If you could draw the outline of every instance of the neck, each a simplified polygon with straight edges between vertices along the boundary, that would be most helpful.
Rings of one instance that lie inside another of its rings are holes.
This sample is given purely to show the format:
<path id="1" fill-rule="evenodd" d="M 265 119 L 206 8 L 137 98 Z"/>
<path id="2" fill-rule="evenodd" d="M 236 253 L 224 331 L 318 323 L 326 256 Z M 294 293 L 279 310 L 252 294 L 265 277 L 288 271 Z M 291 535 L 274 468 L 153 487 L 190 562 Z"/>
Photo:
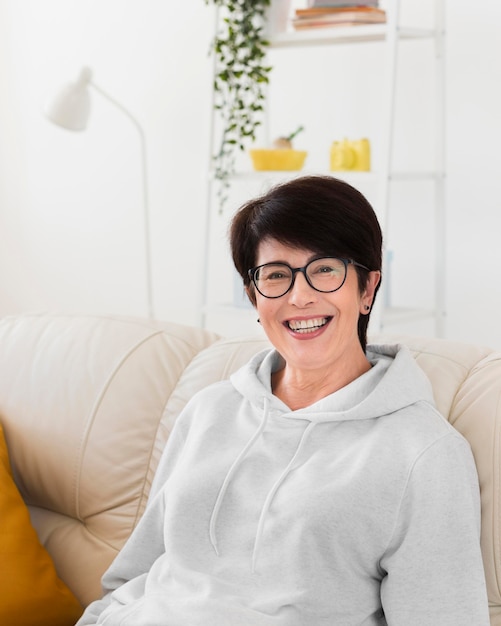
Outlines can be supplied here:
<path id="1" fill-rule="evenodd" d="M 362 352 L 358 358 L 353 358 L 349 363 L 343 362 L 321 370 L 306 370 L 295 368 L 287 364 L 284 368 L 272 374 L 272 385 L 273 393 L 291 409 L 296 410 L 309 406 L 344 387 L 371 369 L 371 365 Z"/>

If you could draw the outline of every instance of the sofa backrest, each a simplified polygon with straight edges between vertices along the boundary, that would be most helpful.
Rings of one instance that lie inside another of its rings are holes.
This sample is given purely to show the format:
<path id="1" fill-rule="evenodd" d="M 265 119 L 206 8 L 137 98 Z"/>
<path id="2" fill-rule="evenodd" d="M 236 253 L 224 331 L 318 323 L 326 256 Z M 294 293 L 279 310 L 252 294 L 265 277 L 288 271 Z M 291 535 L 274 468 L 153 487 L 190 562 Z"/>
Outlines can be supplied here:
<path id="1" fill-rule="evenodd" d="M 16 479 L 31 512 L 33 523 L 54 561 L 60 575 L 84 605 L 100 595 L 100 577 L 129 535 L 143 511 L 161 452 L 179 412 L 198 389 L 227 377 L 258 351 L 270 345 L 260 337 L 224 339 L 201 329 L 168 323 L 115 317 L 26 315 L 0 320 L 0 419 L 5 431 Z M 437 405 L 442 414 L 470 441 L 477 465 L 482 497 L 482 549 L 493 616 L 501 610 L 501 556 L 500 499 L 501 355 L 485 348 L 437 339 L 377 336 L 370 339 L 379 342 L 406 343 L 432 383 Z"/>
<path id="2" fill-rule="evenodd" d="M 217 339 L 213 333 L 173 324 L 123 318 L 86 316 L 26 315 L 0 320 L 0 422 L 3 426 L 15 479 L 29 508 L 33 524 L 53 559 L 59 574 L 84 606 L 101 594 L 100 578 L 128 537 L 143 512 L 156 466 L 170 431 L 171 422 L 162 419 L 164 410 L 184 371 L 195 355 Z"/>

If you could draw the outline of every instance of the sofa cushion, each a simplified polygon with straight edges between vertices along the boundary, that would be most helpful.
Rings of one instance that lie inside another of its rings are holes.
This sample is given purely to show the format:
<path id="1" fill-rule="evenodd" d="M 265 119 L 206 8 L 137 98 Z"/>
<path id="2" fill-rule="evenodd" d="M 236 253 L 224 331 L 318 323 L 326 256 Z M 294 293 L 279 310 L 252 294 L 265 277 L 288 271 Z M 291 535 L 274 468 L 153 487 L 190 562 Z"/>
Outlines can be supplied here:
<path id="1" fill-rule="evenodd" d="M 75 623 L 83 609 L 70 590 L 58 577 L 51 558 L 40 542 L 31 522 L 28 510 L 13 480 L 6 442 L 0 425 L 0 614 L 0 624 L 17 624 L 25 626 L 43 626 L 47 624 L 54 626 L 69 626 Z"/>

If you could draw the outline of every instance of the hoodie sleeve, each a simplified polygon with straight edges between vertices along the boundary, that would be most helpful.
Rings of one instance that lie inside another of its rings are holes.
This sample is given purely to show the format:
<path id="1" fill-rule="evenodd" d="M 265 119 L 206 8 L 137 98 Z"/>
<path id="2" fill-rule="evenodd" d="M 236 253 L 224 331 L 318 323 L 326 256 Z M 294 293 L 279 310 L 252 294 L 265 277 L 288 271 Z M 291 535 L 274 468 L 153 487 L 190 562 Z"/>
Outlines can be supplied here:
<path id="1" fill-rule="evenodd" d="M 380 563 L 385 575 L 381 587 L 381 598 L 388 626 L 456 626 L 489 626 L 488 604 L 480 545 L 480 505 L 478 479 L 472 454 L 467 442 L 458 433 L 449 433 L 427 447 L 413 464 L 402 499 L 392 538 Z"/>
<path id="2" fill-rule="evenodd" d="M 126 593 L 129 598 L 143 595 L 146 576 L 156 559 L 165 551 L 163 538 L 164 516 L 164 494 L 163 487 L 181 454 L 185 440 L 180 416 L 170 436 L 157 470 L 146 509 L 142 517 L 126 543 L 103 576 L 102 581 L 103 596 L 89 605 L 75 626 L 87 626 L 97 624 L 100 616 L 110 606 L 114 591 L 120 597 L 120 590 L 127 588 Z"/>
<path id="3" fill-rule="evenodd" d="M 113 592 L 120 594 L 120 588 L 127 586 L 127 599 L 143 595 L 145 582 L 147 573 L 155 561 L 164 552 L 163 535 L 163 494 L 159 493 L 149 504 L 143 516 L 127 542 L 104 575 L 102 579 L 103 597 L 89 605 L 78 622 L 76 626 L 93 625 L 98 623 L 98 617 L 110 606 Z"/>

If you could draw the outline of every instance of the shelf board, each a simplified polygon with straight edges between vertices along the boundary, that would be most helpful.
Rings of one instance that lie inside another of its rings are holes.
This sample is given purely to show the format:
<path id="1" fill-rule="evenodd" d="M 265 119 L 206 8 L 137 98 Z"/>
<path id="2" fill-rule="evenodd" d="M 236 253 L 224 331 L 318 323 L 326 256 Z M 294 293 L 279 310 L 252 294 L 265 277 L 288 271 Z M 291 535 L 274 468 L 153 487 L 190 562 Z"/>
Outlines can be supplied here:
<path id="1" fill-rule="evenodd" d="M 273 170 L 261 171 L 256 171 L 252 170 L 239 172 L 234 174 L 231 179 L 236 181 L 259 180 L 273 179 L 277 181 L 290 179 L 296 177 L 319 175 L 331 176 L 343 179 L 349 181 L 377 181 L 377 173 L 372 171 L 368 172 L 352 171 L 334 171 L 326 170 L 324 171 L 303 169 L 299 171 L 278 171 Z"/>
<path id="2" fill-rule="evenodd" d="M 383 41 L 387 38 L 389 31 L 387 24 L 377 24 L 373 25 L 362 25 L 314 28 L 273 34 L 269 36 L 270 48 L 277 48 L 331 44 L 336 44 Z M 398 36 L 402 39 L 421 39 L 434 37 L 437 33 L 432 29 L 402 27 L 398 29 Z"/>
<path id="3" fill-rule="evenodd" d="M 390 172 L 388 177 L 389 181 L 393 181 L 397 182 L 401 181 L 405 182 L 414 181 L 434 181 L 441 180 L 444 176 L 444 174 L 438 171 L 426 171 L 400 171 Z"/>
<path id="4" fill-rule="evenodd" d="M 203 307 L 204 312 L 209 313 L 213 313 L 233 315 L 242 316 L 251 314 L 255 317 L 255 308 L 251 304 L 244 306 L 237 306 L 230 302 L 219 302 L 221 303 L 208 304 Z"/>
<path id="5" fill-rule="evenodd" d="M 342 179 L 356 186 L 357 183 L 376 183 L 382 174 L 374 170 L 369 172 L 355 171 L 310 170 L 306 167 L 305 169 L 296 171 L 270 170 L 263 171 L 249 170 L 237 172 L 231 176 L 231 180 L 236 182 L 241 181 L 264 180 L 273 179 L 274 181 L 289 180 L 296 177 L 314 175 L 319 175 L 330 176 Z M 388 173 L 388 179 L 391 182 L 420 181 L 432 181 L 439 180 L 444 176 L 440 172 L 426 171 L 397 171 Z"/>
<path id="6" fill-rule="evenodd" d="M 424 319 L 434 318 L 438 313 L 432 309 L 424 309 L 405 307 L 384 307 L 382 313 L 382 325 L 384 326 Z M 255 308 L 251 305 L 245 306 L 236 306 L 229 302 L 223 303 L 209 304 L 204 307 L 204 312 L 208 313 L 229 315 L 240 317 L 246 317 L 250 316 L 254 319 L 256 312 Z"/>
<path id="7" fill-rule="evenodd" d="M 255 308 L 251 306 L 234 306 L 231 302 L 206 304 L 203 308 L 204 318 L 206 327 L 220 334 L 236 336 L 252 333 L 265 335 L 261 326 L 256 323 L 257 313 Z M 375 334 L 389 334 L 399 332 L 416 332 L 416 328 L 429 328 L 430 322 L 437 329 L 440 311 L 432 309 L 404 307 L 382 307 L 378 316 L 377 311 L 369 326 L 369 335 Z"/>
<path id="8" fill-rule="evenodd" d="M 437 312 L 431 309 L 424 309 L 401 307 L 388 307 L 383 309 L 382 316 L 382 322 L 383 330 L 385 326 L 389 326 L 401 323 L 410 322 L 417 320 L 428 319 L 434 318 L 437 314 Z"/>

